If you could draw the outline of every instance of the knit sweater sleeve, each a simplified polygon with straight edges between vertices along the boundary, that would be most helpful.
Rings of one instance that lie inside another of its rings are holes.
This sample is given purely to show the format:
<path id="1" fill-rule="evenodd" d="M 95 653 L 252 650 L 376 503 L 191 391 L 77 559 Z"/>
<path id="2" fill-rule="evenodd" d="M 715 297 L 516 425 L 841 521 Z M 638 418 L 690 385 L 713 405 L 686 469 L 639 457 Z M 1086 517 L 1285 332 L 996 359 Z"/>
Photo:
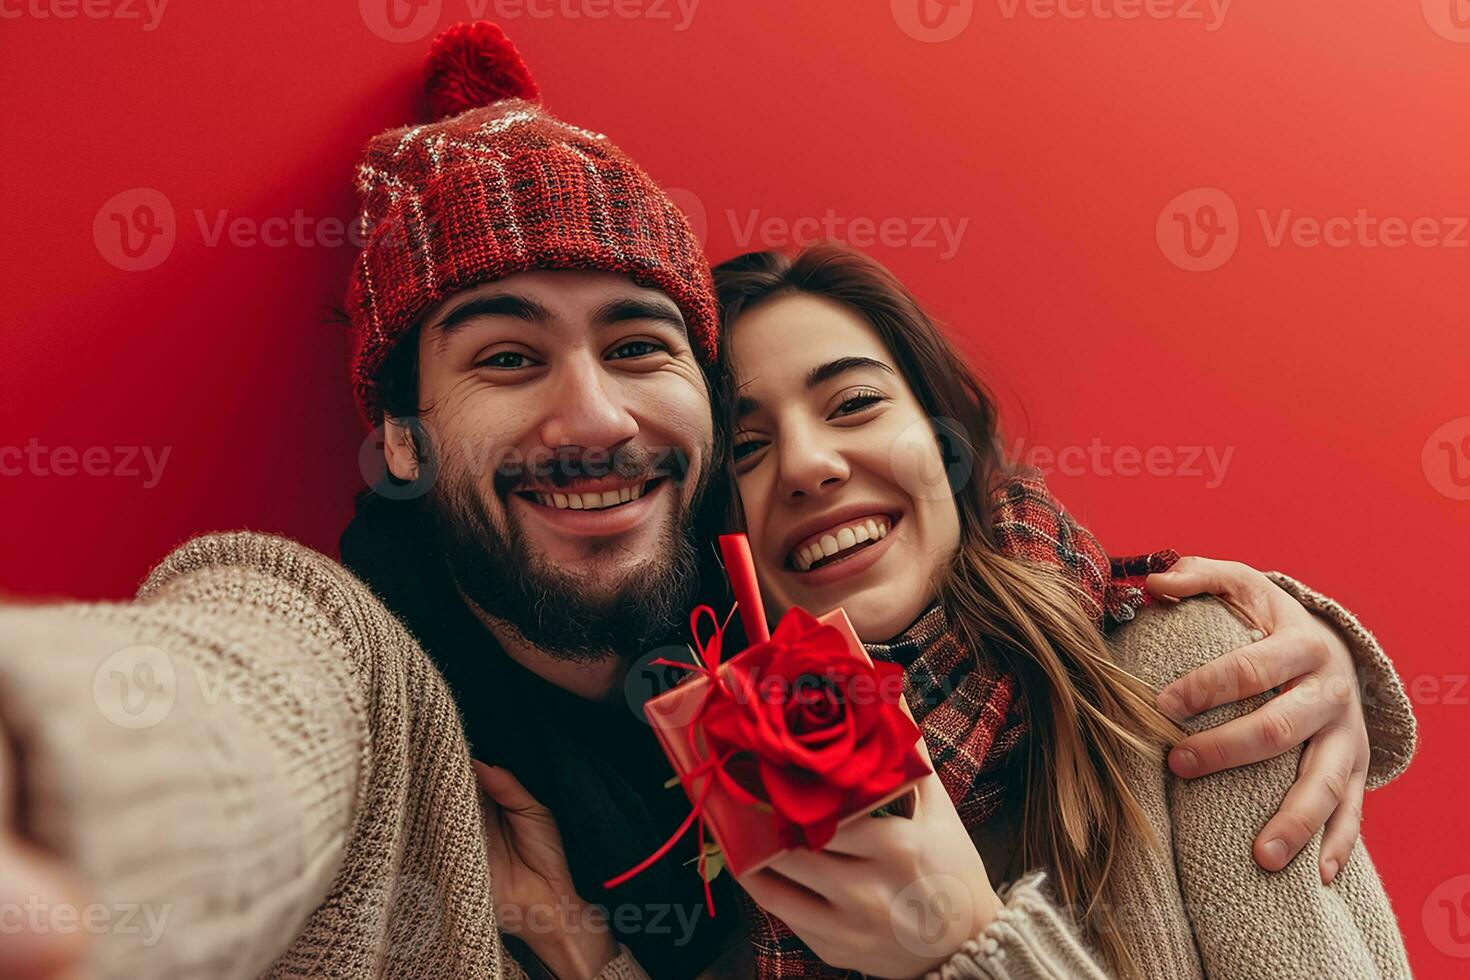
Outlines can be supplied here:
<path id="1" fill-rule="evenodd" d="M 204 536 L 174 551 L 147 579 L 134 602 L 0 607 L 0 716 L 18 761 L 22 830 L 78 872 L 111 928 L 95 931 L 88 973 L 100 977 L 232 978 L 321 975 L 329 963 L 334 976 L 500 976 L 515 973 L 495 928 L 476 793 L 452 702 L 421 649 L 362 584 L 331 560 L 279 537 L 242 533 Z"/>
<path id="2" fill-rule="evenodd" d="M 1252 843 L 1296 778 L 1301 747 L 1265 762 L 1193 780 L 1174 779 L 1159 761 L 1137 760 L 1136 791 L 1164 847 L 1158 853 L 1137 842 L 1124 842 L 1119 870 L 1129 899 L 1130 938 L 1146 977 L 1246 978 L 1268 975 L 1296 980 L 1325 976 L 1352 978 L 1405 978 L 1410 976 L 1401 936 L 1381 883 L 1361 839 L 1331 886 L 1322 886 L 1319 875 L 1321 831 L 1282 872 L 1265 872 L 1254 863 Z M 1099 980 L 1112 973 L 1081 936 L 1074 920 L 1053 902 L 1040 874 L 1021 879 L 1004 894 L 999 917 L 930 976 L 927 980 Z M 1206 597 L 1188 600 L 1173 608 L 1147 608 L 1116 637 L 1113 646 L 1123 666 L 1157 689 L 1196 667 L 1250 641 L 1245 629 L 1220 602 Z M 1265 695 L 1215 709 L 1189 722 L 1191 732 L 1218 725 L 1262 706 Z"/>
<path id="3" fill-rule="evenodd" d="M 1359 676 L 1362 700 L 1370 747 L 1370 762 L 1366 788 L 1376 789 L 1396 778 L 1407 768 L 1417 746 L 1417 723 L 1403 685 L 1391 662 L 1375 637 L 1342 605 L 1283 573 L 1269 571 L 1268 577 L 1313 612 L 1333 624 L 1343 637 L 1353 655 Z"/>
<path id="4" fill-rule="evenodd" d="M 1254 862 L 1252 844 L 1296 779 L 1303 749 L 1299 746 L 1272 759 L 1193 780 L 1165 776 L 1172 856 L 1184 912 L 1206 978 L 1262 976 L 1263 964 L 1278 977 L 1405 978 L 1410 976 L 1402 938 L 1384 889 L 1361 838 L 1355 843 L 1348 860 L 1330 885 L 1322 885 L 1319 869 L 1322 834 L 1319 830 L 1284 870 L 1267 872 Z M 1123 642 L 1120 662 L 1156 688 L 1200 665 L 1251 641 L 1246 629 L 1220 602 L 1205 598 L 1184 601 L 1175 611 L 1152 611 L 1133 626 L 1135 636 Z M 1270 693 L 1212 709 L 1184 725 L 1190 733 L 1217 726 L 1263 707 Z"/>

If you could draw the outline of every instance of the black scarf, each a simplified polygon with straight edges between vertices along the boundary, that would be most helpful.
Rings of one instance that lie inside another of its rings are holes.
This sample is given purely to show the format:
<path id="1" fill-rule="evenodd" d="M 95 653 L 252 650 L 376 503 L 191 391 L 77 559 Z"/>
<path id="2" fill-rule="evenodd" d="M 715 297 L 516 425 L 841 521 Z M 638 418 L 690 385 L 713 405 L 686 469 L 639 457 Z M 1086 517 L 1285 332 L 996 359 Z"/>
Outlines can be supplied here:
<path id="1" fill-rule="evenodd" d="M 394 501 L 368 493 L 359 496 L 356 514 L 339 542 L 343 563 L 373 590 L 425 648 L 447 681 L 460 711 L 473 757 L 508 768 L 558 819 L 576 889 L 585 901 L 607 905 L 615 933 L 651 975 L 660 978 L 694 977 L 715 959 L 724 936 L 740 922 L 727 874 L 715 879 L 716 919 L 706 913 L 698 871 L 684 862 L 697 856 L 693 835 L 687 835 L 673 854 L 614 890 L 603 889 L 602 882 L 630 868 L 660 846 L 689 811 L 689 801 L 681 789 L 664 787 L 674 774 L 642 714 L 642 702 L 673 680 L 660 670 L 630 672 L 626 693 L 602 703 L 587 701 L 544 680 L 514 663 L 460 598 L 416 501 Z M 713 554 L 702 552 L 701 595 L 714 594 L 716 608 L 730 607 Z M 677 626 L 667 643 L 682 647 L 687 638 Z"/>

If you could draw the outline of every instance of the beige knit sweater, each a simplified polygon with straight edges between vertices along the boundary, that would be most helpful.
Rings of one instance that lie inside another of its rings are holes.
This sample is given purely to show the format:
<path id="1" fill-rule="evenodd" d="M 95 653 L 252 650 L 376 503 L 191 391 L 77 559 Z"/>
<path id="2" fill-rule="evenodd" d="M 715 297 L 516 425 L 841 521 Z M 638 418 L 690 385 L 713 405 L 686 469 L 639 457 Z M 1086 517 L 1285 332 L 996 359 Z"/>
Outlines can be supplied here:
<path id="1" fill-rule="evenodd" d="M 338 564 L 285 538 L 245 532 L 204 536 L 179 548 L 154 570 L 131 603 L 0 607 L 0 713 L 18 756 L 26 831 L 80 870 L 92 887 L 94 907 L 78 917 L 95 936 L 92 970 L 105 978 L 398 977 L 427 980 L 524 976 L 498 935 L 476 788 L 452 698 L 424 652 L 366 587 Z M 1332 887 L 1317 883 L 1315 843 L 1284 872 L 1269 876 L 1251 863 L 1250 842 L 1295 776 L 1296 751 L 1269 763 L 1192 782 L 1175 781 L 1157 767 L 1140 768 L 1137 787 L 1173 853 L 1159 856 L 1134 847 L 1119 857 L 1138 906 L 1130 912 L 1150 978 L 1402 976 L 1408 973 L 1392 913 L 1361 844 Z M 1011 888 L 1003 916 L 941 971 L 945 977 L 1065 977 L 1102 975 L 1036 877 Z M 1242 629 L 1218 603 L 1204 600 L 1141 615 L 1113 641 L 1119 659 L 1151 683 L 1160 683 L 1247 640 Z M 1374 640 L 1336 605 L 1283 578 L 1281 583 L 1349 631 L 1364 668 L 1374 754 L 1371 786 L 1397 775 L 1414 750 L 1414 723 L 1401 687 Z M 643 976 L 625 953 L 602 973 L 605 980 Z M 1203 724 L 1250 709 L 1248 704 L 1219 710 Z"/>

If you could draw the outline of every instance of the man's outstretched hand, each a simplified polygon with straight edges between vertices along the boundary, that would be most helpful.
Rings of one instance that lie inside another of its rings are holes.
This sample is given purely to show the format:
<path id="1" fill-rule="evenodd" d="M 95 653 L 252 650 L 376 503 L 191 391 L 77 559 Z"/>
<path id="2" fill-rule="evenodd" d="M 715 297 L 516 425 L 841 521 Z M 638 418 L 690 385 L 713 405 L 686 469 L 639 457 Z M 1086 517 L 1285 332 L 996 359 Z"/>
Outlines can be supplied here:
<path id="1" fill-rule="evenodd" d="M 1276 814 L 1256 837 L 1253 856 L 1263 869 L 1282 870 L 1325 824 L 1319 868 L 1323 883 L 1329 883 L 1345 863 L 1358 837 L 1370 754 L 1358 677 L 1351 651 L 1334 627 L 1311 613 L 1264 574 L 1242 563 L 1187 557 L 1166 572 L 1150 575 L 1146 588 L 1165 600 L 1212 593 L 1260 632 L 1260 638 L 1194 670 L 1160 691 L 1158 709 L 1179 722 L 1215 706 L 1278 690 L 1270 701 L 1251 713 L 1190 736 L 1171 749 L 1168 763 L 1177 776 L 1191 778 L 1268 759 L 1305 742 L 1297 779 Z"/>
<path id="2" fill-rule="evenodd" d="M 81 971 L 86 935 L 82 930 L 60 931 L 46 928 L 50 915 L 33 915 L 35 909 L 53 910 L 66 905 L 79 911 L 85 904 L 77 899 L 80 889 L 57 862 L 22 837 L 18 830 L 18 806 L 15 761 L 3 727 L 0 723 L 0 976 L 12 980 L 79 980 L 86 975 Z"/>

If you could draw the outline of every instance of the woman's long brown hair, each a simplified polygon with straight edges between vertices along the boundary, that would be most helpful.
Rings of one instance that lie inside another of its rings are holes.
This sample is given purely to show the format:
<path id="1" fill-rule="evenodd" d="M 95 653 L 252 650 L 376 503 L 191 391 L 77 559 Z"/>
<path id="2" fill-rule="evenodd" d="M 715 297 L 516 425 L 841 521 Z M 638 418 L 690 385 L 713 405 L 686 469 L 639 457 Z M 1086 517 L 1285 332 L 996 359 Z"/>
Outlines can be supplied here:
<path id="1" fill-rule="evenodd" d="M 1179 730 L 1155 708 L 1152 690 L 1114 664 L 1100 631 L 1085 611 L 1076 588 L 1057 571 L 1003 555 L 992 525 L 992 491 L 1011 469 L 1001 450 L 995 402 L 952 344 L 901 282 L 875 260 L 842 245 L 812 245 L 793 258 L 772 251 L 748 253 L 716 267 L 715 278 L 726 334 L 743 312 L 781 295 L 806 292 L 840 303 L 871 324 L 891 355 L 948 450 L 968 454 L 970 466 L 948 466 L 960 525 L 960 549 L 935 588 L 952 627 L 973 651 L 992 651 L 1017 678 L 1026 701 L 1029 727 L 1021 858 L 1025 867 L 1045 867 L 1064 908 L 1068 908 L 1121 976 L 1137 976 L 1137 965 L 1120 928 L 1114 859 L 1129 838 L 1157 847 L 1156 836 L 1126 777 L 1130 752 L 1158 759 L 1161 747 L 1180 738 Z M 733 380 L 726 369 L 721 382 L 726 424 L 733 424 Z"/>

